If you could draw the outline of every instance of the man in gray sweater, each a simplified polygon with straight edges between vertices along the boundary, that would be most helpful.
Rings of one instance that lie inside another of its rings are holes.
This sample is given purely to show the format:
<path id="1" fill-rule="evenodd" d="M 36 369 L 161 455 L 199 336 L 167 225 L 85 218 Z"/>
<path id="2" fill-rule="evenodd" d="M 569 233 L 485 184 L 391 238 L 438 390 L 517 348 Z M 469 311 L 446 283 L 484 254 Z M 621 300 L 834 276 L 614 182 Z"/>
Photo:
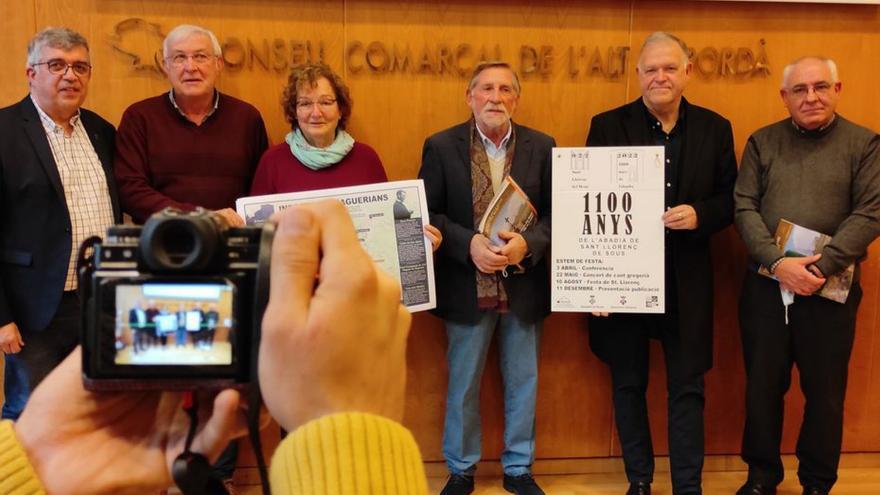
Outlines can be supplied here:
<path id="1" fill-rule="evenodd" d="M 842 438 L 843 406 L 857 310 L 861 297 L 858 263 L 866 256 L 868 246 L 880 233 L 880 136 L 834 113 L 842 90 L 834 61 L 820 57 L 803 57 L 786 66 L 780 93 L 791 117 L 756 131 L 747 142 L 735 190 L 735 222 L 752 259 L 740 298 L 740 322 L 747 379 L 746 420 L 741 456 L 749 466 L 748 480 L 736 495 L 772 495 L 783 478 L 780 450 L 783 418 L 783 398 L 790 385 L 792 364 L 797 364 L 806 405 L 796 450 L 799 461 L 798 475 L 806 495 L 828 494 L 836 480 Z M 788 257 L 774 244 L 774 235 L 781 218 L 832 237 L 819 254 L 807 257 Z M 828 277 L 845 270 L 851 263 L 856 265 L 851 291 L 843 304 L 816 295 Z M 778 282 L 757 273 L 758 264 L 769 268 Z M 794 302 L 786 308 L 780 289 L 793 293 Z"/>

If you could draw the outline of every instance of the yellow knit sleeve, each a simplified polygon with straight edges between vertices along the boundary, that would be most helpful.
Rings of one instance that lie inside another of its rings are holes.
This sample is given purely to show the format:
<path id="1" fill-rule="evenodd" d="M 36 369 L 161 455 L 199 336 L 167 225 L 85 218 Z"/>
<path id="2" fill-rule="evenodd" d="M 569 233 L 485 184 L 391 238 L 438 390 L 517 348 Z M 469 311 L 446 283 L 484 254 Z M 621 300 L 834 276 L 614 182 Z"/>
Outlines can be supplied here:
<path id="1" fill-rule="evenodd" d="M 12 421 L 1 421 L 0 426 L 0 495 L 45 495 L 45 491 L 40 482 L 15 434 Z"/>
<path id="2" fill-rule="evenodd" d="M 408 494 L 420 495 L 427 493 L 427 484 L 419 450 L 411 433 L 401 425 L 384 417 L 362 413 L 341 413 L 326 416 L 303 425 L 285 438 L 274 453 L 270 471 L 270 480 L 273 494 L 341 495 Z"/>

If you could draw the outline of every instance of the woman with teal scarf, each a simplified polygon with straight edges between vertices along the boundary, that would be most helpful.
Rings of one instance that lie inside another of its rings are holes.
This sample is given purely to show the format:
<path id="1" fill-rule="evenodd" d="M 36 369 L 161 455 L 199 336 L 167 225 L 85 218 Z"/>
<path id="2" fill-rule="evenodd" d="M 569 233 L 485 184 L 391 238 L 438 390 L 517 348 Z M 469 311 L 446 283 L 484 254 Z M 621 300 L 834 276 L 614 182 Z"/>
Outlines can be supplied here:
<path id="1" fill-rule="evenodd" d="M 308 64 L 292 69 L 282 97 L 284 115 L 292 127 L 284 142 L 268 149 L 261 158 L 251 188 L 251 195 L 257 195 L 314 190 L 374 183 L 387 181 L 386 173 L 376 152 L 368 145 L 355 141 L 345 128 L 352 112 L 352 102 L 348 88 L 339 76 L 324 64 Z"/>
<path id="2" fill-rule="evenodd" d="M 370 146 L 355 141 L 344 129 L 353 109 L 349 90 L 340 77 L 324 64 L 307 64 L 293 69 L 282 97 L 282 104 L 286 118 L 292 126 L 283 143 L 270 148 L 263 154 L 254 177 L 250 194 L 257 195 L 305 191 L 386 182 L 387 178 L 384 168 L 377 154 Z M 442 240 L 440 232 L 434 226 L 426 225 L 425 232 L 436 252 Z"/>

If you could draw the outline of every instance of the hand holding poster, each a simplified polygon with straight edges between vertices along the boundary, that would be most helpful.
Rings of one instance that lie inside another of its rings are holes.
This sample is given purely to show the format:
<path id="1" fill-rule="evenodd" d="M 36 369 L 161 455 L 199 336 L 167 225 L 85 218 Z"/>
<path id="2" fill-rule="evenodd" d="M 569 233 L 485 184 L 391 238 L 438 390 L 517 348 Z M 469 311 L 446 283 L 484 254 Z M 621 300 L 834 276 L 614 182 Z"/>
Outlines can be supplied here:
<path id="1" fill-rule="evenodd" d="M 551 309 L 555 311 L 637 313 L 663 313 L 665 306 L 665 269 L 664 226 L 661 219 L 664 205 L 664 150 L 662 146 L 640 147 L 553 148 L 553 175 Z"/>
<path id="2" fill-rule="evenodd" d="M 436 308 L 432 249 L 423 232 L 424 225 L 428 223 L 424 186 L 422 180 L 411 180 L 295 193 L 287 193 L 239 198 L 236 202 L 236 210 L 249 225 L 265 222 L 274 213 L 296 204 L 326 199 L 338 199 L 347 207 L 361 244 L 380 268 L 401 283 L 402 303 L 412 312 Z"/>

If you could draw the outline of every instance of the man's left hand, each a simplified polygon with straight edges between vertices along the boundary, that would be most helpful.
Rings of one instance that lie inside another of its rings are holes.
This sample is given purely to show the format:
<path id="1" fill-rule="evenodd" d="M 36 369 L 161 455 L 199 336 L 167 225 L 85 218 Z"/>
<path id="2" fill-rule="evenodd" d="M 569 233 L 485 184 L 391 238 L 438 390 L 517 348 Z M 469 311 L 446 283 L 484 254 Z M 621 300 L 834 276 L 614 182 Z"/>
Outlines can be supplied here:
<path id="1" fill-rule="evenodd" d="M 170 465 L 183 450 L 190 419 L 182 408 L 182 394 L 167 392 L 89 392 L 82 386 L 81 351 L 78 346 L 35 390 L 14 428 L 17 436 L 48 493 L 89 494 L 156 493 L 171 486 Z M 200 422 L 191 449 L 214 461 L 231 440 L 246 433 L 246 422 L 243 414 L 239 414 L 239 392 L 229 389 L 217 394 L 212 403 L 200 394 Z"/>
<path id="2" fill-rule="evenodd" d="M 665 227 L 674 230 L 695 230 L 698 226 L 698 220 L 696 211 L 691 205 L 681 204 L 667 210 L 662 216 Z"/>
<path id="3" fill-rule="evenodd" d="M 524 258 L 528 251 L 528 246 L 521 234 L 510 231 L 502 231 L 504 230 L 498 232 L 498 237 L 507 242 L 501 248 L 500 253 L 508 258 L 509 265 L 518 265 Z"/>

